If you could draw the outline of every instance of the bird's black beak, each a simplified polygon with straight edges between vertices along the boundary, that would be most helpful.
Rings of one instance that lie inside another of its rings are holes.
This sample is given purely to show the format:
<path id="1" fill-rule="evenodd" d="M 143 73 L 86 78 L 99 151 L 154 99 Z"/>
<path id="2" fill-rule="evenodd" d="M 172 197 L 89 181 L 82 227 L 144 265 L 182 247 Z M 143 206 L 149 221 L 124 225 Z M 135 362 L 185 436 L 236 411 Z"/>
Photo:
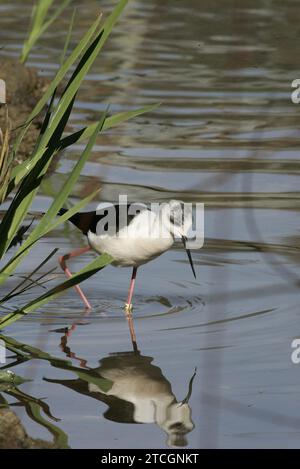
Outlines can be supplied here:
<path id="1" fill-rule="evenodd" d="M 185 236 L 181 236 L 183 237 L 181 238 L 185 249 L 189 260 L 194 277 L 195 279 L 196 277 L 195 270 L 194 268 L 193 261 L 192 259 L 190 250 L 186 247 L 186 243 L 187 239 Z"/>

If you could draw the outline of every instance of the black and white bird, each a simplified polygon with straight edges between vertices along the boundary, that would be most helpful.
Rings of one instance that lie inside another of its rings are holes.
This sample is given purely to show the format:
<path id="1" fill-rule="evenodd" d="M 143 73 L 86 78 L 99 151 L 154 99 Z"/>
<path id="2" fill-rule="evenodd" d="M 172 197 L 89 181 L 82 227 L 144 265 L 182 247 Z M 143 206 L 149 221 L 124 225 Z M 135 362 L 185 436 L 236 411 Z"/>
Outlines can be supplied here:
<path id="1" fill-rule="evenodd" d="M 130 313 L 132 309 L 132 300 L 136 277 L 138 267 L 152 260 L 171 248 L 176 238 L 180 238 L 187 253 L 194 277 L 196 278 L 195 271 L 190 251 L 186 246 L 188 232 L 192 225 L 192 211 L 185 211 L 183 201 L 172 200 L 167 203 L 157 204 L 156 209 L 150 208 L 143 204 L 100 204 L 96 211 L 77 213 L 68 219 L 87 236 L 88 246 L 77 249 L 59 258 L 60 265 L 68 277 L 72 275 L 66 264 L 66 260 L 80 255 L 91 249 L 100 254 L 107 253 L 113 258 L 112 266 L 133 267 L 132 274 L 125 310 Z M 90 303 L 78 285 L 76 289 L 87 308 L 91 309 Z M 62 208 L 58 215 L 64 214 L 67 210 Z"/>

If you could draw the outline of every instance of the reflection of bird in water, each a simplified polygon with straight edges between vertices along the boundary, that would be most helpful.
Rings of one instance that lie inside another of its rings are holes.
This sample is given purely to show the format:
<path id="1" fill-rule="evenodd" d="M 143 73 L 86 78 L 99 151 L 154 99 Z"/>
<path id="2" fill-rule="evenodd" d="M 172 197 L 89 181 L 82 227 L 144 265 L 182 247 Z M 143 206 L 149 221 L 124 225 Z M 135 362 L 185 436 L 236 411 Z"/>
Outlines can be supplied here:
<path id="1" fill-rule="evenodd" d="M 107 404 L 108 408 L 104 414 L 105 419 L 121 423 L 156 423 L 168 436 L 167 444 L 171 446 L 187 446 L 186 434 L 192 431 L 194 427 L 191 417 L 191 411 L 188 401 L 192 391 L 192 382 L 195 375 L 190 379 L 188 396 L 179 403 L 172 391 L 171 384 L 163 375 L 160 368 L 152 364 L 153 357 L 142 356 L 139 352 L 116 353 L 102 359 L 98 368 L 84 372 L 78 380 L 66 380 L 46 379 L 46 381 L 64 385 L 82 394 L 90 396 Z"/>

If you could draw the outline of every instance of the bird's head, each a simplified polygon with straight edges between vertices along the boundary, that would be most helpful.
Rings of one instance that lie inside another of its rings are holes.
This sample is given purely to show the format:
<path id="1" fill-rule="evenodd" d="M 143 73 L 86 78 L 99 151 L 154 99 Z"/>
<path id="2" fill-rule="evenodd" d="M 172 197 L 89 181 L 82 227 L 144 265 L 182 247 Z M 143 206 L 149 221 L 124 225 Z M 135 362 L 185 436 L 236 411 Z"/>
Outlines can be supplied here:
<path id="1" fill-rule="evenodd" d="M 184 202 L 176 200 L 170 200 L 168 203 L 163 205 L 161 210 L 161 214 L 162 222 L 167 228 L 173 237 L 181 239 L 188 256 L 189 261 L 191 266 L 194 277 L 196 278 L 196 276 L 190 251 L 187 247 L 186 244 L 187 239 L 189 230 L 192 228 L 193 221 L 192 208 L 190 204 L 184 204 Z"/>

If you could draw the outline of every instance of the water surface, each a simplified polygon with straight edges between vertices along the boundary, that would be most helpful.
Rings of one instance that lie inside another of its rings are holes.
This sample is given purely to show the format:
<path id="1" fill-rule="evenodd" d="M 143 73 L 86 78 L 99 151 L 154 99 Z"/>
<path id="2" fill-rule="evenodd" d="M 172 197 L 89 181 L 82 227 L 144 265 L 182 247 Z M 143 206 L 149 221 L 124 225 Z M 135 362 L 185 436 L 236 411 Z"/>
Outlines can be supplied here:
<path id="1" fill-rule="evenodd" d="M 73 290 L 8 328 L 4 333 L 18 342 L 27 344 L 58 359 L 68 359 L 71 364 L 42 358 L 40 352 L 13 368 L 17 374 L 33 380 L 19 387 L 23 392 L 45 401 L 58 421 L 50 421 L 65 433 L 71 448 L 165 448 L 169 446 L 207 447 L 299 447 L 300 421 L 298 367 L 291 362 L 291 341 L 300 334 L 299 297 L 299 128 L 298 107 L 290 101 L 291 83 L 298 75 L 300 60 L 297 50 L 299 5 L 294 1 L 209 1 L 187 0 L 179 2 L 153 0 L 152 2 L 132 1 L 101 56 L 84 82 L 72 116 L 72 128 L 77 129 L 98 119 L 109 102 L 112 113 L 159 101 L 160 109 L 100 135 L 90 160 L 84 169 L 70 201 L 74 202 L 101 185 L 102 190 L 92 207 L 100 200 L 117 201 L 120 193 L 126 193 L 131 201 L 160 201 L 174 198 L 205 203 L 205 244 L 203 249 L 193 252 L 198 280 L 193 279 L 185 254 L 179 246 L 139 270 L 136 288 L 134 321 L 139 353 L 133 353 L 127 323 L 122 310 L 130 277 L 130 270 L 108 267 L 82 285 L 95 309 L 87 316 Z M 27 28 L 30 2 L 1 2 L 0 55 L 18 57 Z M 55 71 L 71 12 L 70 8 L 44 36 L 32 53 L 28 63 L 43 75 L 51 77 Z M 18 275 L 29 273 L 55 246 L 63 254 L 86 242 L 76 230 L 66 225 L 42 240 L 19 270 Z M 84 146 L 78 144 L 62 155 L 33 207 L 34 211 L 46 210 Z M 108 12 L 112 2 L 79 1 L 72 45 L 80 38 L 99 10 Z M 8 396 L 8 402 L 23 404 L 12 407 L 22 419 L 30 435 L 50 439 L 49 429 L 29 416 L 24 405 L 25 397 Z M 88 254 L 72 262 L 71 270 L 76 271 L 93 256 Z M 187 396 L 195 368 L 191 397 L 182 407 L 177 404 Z M 106 395 L 112 382 L 119 397 Z M 33 290 L 16 303 L 30 300 L 37 291 Z M 8 290 L 18 280 L 14 278 L 9 281 Z M 56 266 L 54 257 L 46 269 Z M 57 268 L 56 275 L 62 280 L 63 274 Z"/>

